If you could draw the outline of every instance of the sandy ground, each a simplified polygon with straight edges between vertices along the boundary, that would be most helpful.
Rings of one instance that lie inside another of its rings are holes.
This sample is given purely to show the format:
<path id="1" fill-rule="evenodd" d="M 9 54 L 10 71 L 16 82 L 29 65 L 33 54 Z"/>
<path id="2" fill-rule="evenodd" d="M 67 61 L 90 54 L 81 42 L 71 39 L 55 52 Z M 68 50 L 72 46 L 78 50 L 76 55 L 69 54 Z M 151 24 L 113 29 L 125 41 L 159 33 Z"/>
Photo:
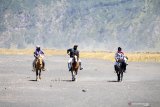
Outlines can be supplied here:
<path id="1" fill-rule="evenodd" d="M 117 78 L 114 72 L 113 67 L 113 62 L 108 62 L 103 60 L 87 59 L 82 59 L 83 63 L 84 70 L 79 71 L 76 82 L 71 82 L 71 73 L 67 69 L 67 64 L 68 56 L 51 56 L 46 57 L 46 65 L 47 71 L 42 72 L 42 80 L 38 82 L 35 81 L 35 72 L 31 72 L 31 64 L 34 56 L 16 56 L 0 55 L 0 107 L 160 107 L 160 63 L 130 63 L 127 69 L 127 73 L 124 74 L 124 78 L 122 82 L 116 82 Z"/>

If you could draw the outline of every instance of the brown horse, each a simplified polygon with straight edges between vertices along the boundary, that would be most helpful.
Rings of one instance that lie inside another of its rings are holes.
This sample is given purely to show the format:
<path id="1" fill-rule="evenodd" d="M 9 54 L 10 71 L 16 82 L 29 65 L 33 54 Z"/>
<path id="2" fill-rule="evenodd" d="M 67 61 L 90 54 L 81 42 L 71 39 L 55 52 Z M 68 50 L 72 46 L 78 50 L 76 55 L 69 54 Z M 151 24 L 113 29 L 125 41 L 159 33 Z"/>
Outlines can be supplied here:
<path id="1" fill-rule="evenodd" d="M 127 64 L 125 64 L 127 63 L 123 61 L 125 60 L 120 60 L 120 58 L 118 62 L 116 66 L 115 64 L 115 68 L 117 75 L 117 80 L 118 82 L 122 81 L 123 77 L 123 73 L 125 72 Z M 124 56 L 126 61 L 128 60 L 128 57 L 126 56 Z"/>
<path id="2" fill-rule="evenodd" d="M 41 73 L 43 66 L 43 62 L 42 61 L 43 59 L 41 55 L 40 54 L 36 60 L 35 66 L 36 70 L 36 81 L 40 80 L 41 78 Z"/>
<path id="3" fill-rule="evenodd" d="M 76 54 L 73 58 L 71 70 L 72 77 L 72 81 L 75 81 L 76 80 L 75 76 L 78 74 L 79 64 Z"/>

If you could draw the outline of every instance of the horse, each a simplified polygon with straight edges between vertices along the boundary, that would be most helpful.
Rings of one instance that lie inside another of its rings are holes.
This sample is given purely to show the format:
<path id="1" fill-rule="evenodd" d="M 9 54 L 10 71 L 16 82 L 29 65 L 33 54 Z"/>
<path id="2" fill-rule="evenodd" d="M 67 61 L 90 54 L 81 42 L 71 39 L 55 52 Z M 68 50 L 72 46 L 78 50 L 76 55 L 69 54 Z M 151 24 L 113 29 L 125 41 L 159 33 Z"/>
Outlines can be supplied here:
<path id="1" fill-rule="evenodd" d="M 72 81 L 75 81 L 76 80 L 75 76 L 78 74 L 79 64 L 78 60 L 76 55 L 75 55 L 72 60 L 71 72 L 72 76 Z"/>
<path id="2" fill-rule="evenodd" d="M 43 66 L 43 58 L 40 54 L 36 59 L 35 67 L 36 71 L 36 81 L 41 80 L 41 73 Z"/>
<path id="3" fill-rule="evenodd" d="M 116 63 L 118 64 L 115 65 L 115 69 L 117 74 L 117 80 L 118 82 L 122 81 L 123 77 L 123 74 L 125 70 L 125 66 L 126 66 L 124 62 L 120 61 Z"/>

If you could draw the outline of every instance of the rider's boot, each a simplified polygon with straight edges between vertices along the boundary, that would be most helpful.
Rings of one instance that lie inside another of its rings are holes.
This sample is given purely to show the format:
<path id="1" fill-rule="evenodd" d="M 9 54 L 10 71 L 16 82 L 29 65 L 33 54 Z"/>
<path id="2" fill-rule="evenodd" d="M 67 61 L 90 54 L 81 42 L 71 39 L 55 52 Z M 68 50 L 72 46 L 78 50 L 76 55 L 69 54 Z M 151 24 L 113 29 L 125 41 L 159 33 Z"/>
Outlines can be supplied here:
<path id="1" fill-rule="evenodd" d="M 80 70 L 84 69 L 81 67 L 81 62 L 79 62 Z"/>

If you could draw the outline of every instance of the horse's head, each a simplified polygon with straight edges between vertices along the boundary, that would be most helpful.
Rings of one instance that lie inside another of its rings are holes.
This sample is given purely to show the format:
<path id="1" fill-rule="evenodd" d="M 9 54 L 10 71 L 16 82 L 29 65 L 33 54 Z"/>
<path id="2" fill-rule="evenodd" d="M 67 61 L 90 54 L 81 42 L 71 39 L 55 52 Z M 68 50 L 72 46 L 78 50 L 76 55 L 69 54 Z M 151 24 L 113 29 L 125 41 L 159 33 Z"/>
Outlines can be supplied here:
<path id="1" fill-rule="evenodd" d="M 124 59 L 120 58 L 118 58 L 117 61 L 118 62 L 120 63 L 123 62 Z"/>
<path id="2" fill-rule="evenodd" d="M 78 59 L 76 55 L 74 55 L 73 60 L 74 63 L 79 61 L 78 60 Z"/>
<path id="3" fill-rule="evenodd" d="M 78 58 L 75 54 L 72 60 L 72 70 L 76 72 L 77 74 L 79 66 Z"/>
<path id="4" fill-rule="evenodd" d="M 42 63 L 43 58 L 42 55 L 38 55 L 37 60 L 37 64 L 39 64 L 42 68 L 43 61 Z"/>

